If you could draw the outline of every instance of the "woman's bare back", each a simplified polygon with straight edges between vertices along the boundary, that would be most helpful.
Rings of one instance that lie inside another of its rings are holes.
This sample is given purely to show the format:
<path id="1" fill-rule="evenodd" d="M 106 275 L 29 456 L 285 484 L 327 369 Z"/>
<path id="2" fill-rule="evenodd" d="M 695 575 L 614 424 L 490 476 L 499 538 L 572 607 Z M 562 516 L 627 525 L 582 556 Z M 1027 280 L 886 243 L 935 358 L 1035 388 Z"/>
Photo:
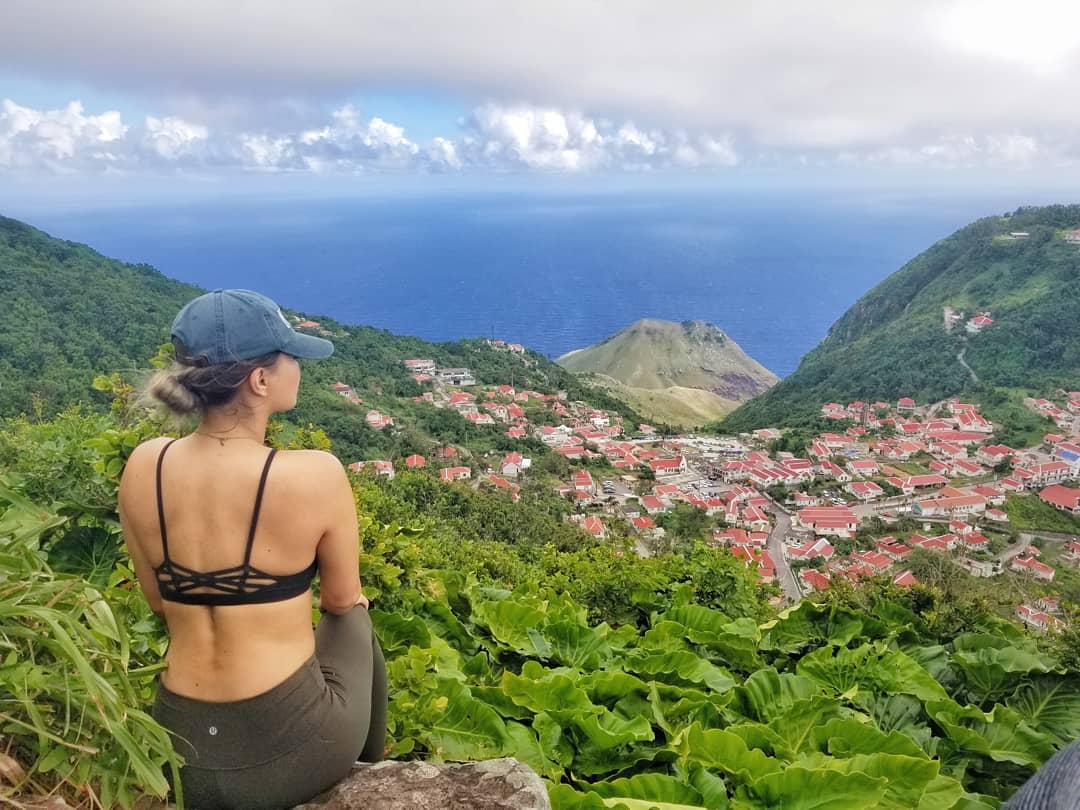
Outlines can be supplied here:
<path id="1" fill-rule="evenodd" d="M 266 692 L 296 671 L 314 652 L 310 590 L 289 599 L 257 604 L 206 606 L 162 600 L 154 570 L 164 560 L 155 489 L 157 460 L 169 439 L 156 439 L 139 446 L 128 462 L 120 492 L 121 517 L 137 573 L 151 606 L 162 609 L 171 637 L 163 683 L 173 692 L 206 701 L 235 701 Z M 199 572 L 212 572 L 243 564 L 260 479 L 270 450 L 253 440 L 222 442 L 193 435 L 172 444 L 162 465 L 162 495 L 170 561 Z M 312 451 L 277 452 L 268 472 L 251 553 L 251 565 L 270 575 L 289 575 L 305 570 L 319 554 L 320 541 L 341 527 L 341 511 L 332 507 L 334 477 L 343 478 L 337 459 Z M 355 545 L 355 516 L 353 512 L 353 541 Z"/>

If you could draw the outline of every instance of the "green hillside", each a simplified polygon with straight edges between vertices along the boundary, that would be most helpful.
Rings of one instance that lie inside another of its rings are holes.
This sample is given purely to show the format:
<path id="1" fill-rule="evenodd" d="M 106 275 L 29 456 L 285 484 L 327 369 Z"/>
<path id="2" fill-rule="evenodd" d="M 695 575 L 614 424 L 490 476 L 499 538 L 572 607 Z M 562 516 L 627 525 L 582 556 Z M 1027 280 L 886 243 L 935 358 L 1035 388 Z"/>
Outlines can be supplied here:
<path id="1" fill-rule="evenodd" d="M 556 362 L 573 372 L 597 375 L 597 382 L 633 404 L 650 420 L 685 425 L 701 424 L 720 417 L 776 383 L 777 377 L 747 355 L 736 342 L 714 325 L 701 321 L 674 322 L 643 318 L 593 346 L 566 354 Z"/>
<path id="2" fill-rule="evenodd" d="M 965 392 L 977 399 L 1002 399 L 1000 388 L 1045 391 L 1077 385 L 1080 371 L 1080 246 L 1066 242 L 1063 231 L 1080 227 L 1080 206 L 1023 207 L 1009 216 L 982 218 L 934 245 L 867 293 L 834 324 L 824 340 L 803 358 L 795 373 L 727 417 L 719 426 L 725 430 L 744 430 L 767 425 L 796 424 L 810 421 L 824 402 L 858 399 L 892 399 L 907 394 L 923 402 Z M 972 316 L 988 310 L 994 323 L 978 334 L 966 334 L 963 322 L 946 331 L 943 310 L 948 306 Z M 1010 238 L 1016 232 L 1028 233 L 1027 238 Z M 960 362 L 965 359 L 977 379 Z"/>
<path id="3" fill-rule="evenodd" d="M 205 290 L 170 279 L 148 265 L 133 265 L 107 258 L 86 246 L 57 239 L 15 219 L 0 218 L 0 417 L 40 411 L 48 416 L 78 402 L 105 408 L 108 400 L 91 387 L 95 375 L 144 369 L 161 344 L 168 342 L 170 323 L 182 304 Z M 415 357 L 429 358 L 442 366 L 471 368 L 479 383 L 509 383 L 546 392 L 566 390 L 569 397 L 620 412 L 635 424 L 641 419 L 634 410 L 601 389 L 589 385 L 539 354 L 527 351 L 525 357 L 493 349 L 480 339 L 435 344 L 369 327 L 346 325 L 314 313 L 296 313 L 286 308 L 287 313 L 317 320 L 335 342 L 335 354 L 325 362 L 305 364 L 300 406 L 286 417 L 295 425 L 317 424 L 325 429 L 341 458 L 395 457 L 429 450 L 432 441 L 476 442 L 485 447 L 498 444 L 500 429 L 471 427 L 460 417 L 411 402 L 422 390 L 405 371 L 402 360 Z M 390 434 L 370 429 L 361 417 L 368 407 L 380 408 L 393 415 L 410 417 L 411 430 Z M 328 388 L 339 379 L 352 386 L 365 402 L 361 413 Z"/>

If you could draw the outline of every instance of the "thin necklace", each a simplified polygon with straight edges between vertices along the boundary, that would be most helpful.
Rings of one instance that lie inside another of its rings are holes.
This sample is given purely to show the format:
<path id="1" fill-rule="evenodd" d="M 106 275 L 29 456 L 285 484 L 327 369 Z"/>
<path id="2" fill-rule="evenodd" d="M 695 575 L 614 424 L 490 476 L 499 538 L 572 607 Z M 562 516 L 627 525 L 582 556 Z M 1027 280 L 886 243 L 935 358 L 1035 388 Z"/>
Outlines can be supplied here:
<path id="1" fill-rule="evenodd" d="M 192 433 L 217 439 L 222 447 L 224 447 L 226 441 L 241 439 L 246 439 L 252 441 L 256 441 L 262 444 L 257 438 L 249 436 L 222 436 L 207 432 L 197 430 Z"/>

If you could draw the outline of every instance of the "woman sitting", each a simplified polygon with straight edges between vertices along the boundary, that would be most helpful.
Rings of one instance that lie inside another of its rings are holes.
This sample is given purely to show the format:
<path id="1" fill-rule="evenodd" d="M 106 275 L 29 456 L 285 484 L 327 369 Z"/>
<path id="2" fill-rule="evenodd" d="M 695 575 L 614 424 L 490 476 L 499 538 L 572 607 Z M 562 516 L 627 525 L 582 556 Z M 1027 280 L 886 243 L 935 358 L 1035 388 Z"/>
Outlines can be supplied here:
<path id="1" fill-rule="evenodd" d="M 181 439 L 151 439 L 133 450 L 118 491 L 121 524 L 142 590 L 153 610 L 164 617 L 171 640 L 153 711 L 186 761 L 179 774 L 186 805 L 199 808 L 285 808 L 309 800 L 346 776 L 355 760 L 376 761 L 383 757 L 387 698 L 385 665 L 370 620 L 358 573 L 358 524 L 353 493 L 341 464 L 332 454 L 318 451 L 275 451 L 264 446 L 268 418 L 295 407 L 300 376 L 298 358 L 321 359 L 333 353 L 331 342 L 295 331 L 270 299 L 247 290 L 217 290 L 190 301 L 178 314 L 171 328 L 177 362 L 151 379 L 146 392 L 178 416 L 199 415 L 198 428 Z M 321 619 L 313 631 L 311 581 L 319 575 Z"/>

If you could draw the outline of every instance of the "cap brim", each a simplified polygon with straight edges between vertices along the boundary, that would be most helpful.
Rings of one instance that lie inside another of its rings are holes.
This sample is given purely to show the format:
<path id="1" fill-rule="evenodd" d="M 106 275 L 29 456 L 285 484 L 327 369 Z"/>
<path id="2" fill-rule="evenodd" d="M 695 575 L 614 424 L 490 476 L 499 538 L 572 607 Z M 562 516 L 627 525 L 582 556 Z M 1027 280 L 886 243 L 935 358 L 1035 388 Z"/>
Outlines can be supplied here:
<path id="1" fill-rule="evenodd" d="M 334 344 L 330 341 L 325 339 L 299 333 L 294 331 L 280 351 L 301 359 L 324 359 L 330 357 L 334 350 Z"/>

